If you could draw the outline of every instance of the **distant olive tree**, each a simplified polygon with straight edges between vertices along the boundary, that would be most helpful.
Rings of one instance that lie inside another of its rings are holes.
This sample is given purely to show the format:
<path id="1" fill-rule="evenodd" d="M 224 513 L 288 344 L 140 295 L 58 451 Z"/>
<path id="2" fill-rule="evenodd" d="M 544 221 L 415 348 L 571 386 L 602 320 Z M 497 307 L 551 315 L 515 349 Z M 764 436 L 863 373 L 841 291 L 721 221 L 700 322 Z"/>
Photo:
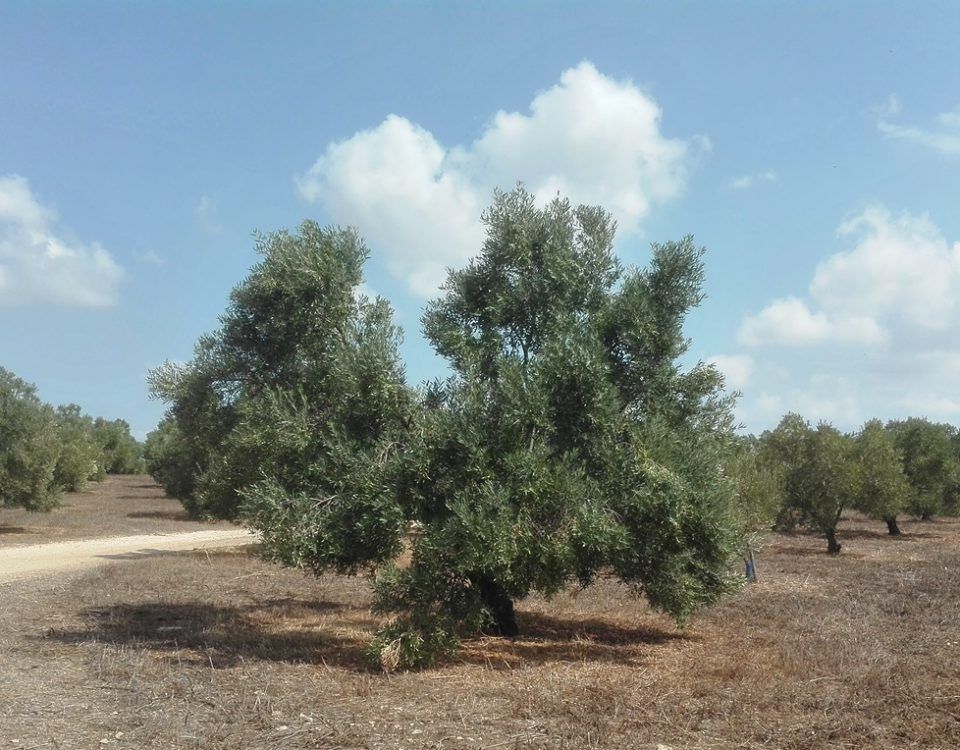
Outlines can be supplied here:
<path id="1" fill-rule="evenodd" d="M 143 447 L 145 469 L 163 488 L 170 497 L 179 498 L 193 515 L 199 515 L 188 504 L 194 496 L 196 473 L 201 456 L 194 451 L 172 416 L 165 416 L 155 429 L 148 434 Z"/>
<path id="2" fill-rule="evenodd" d="M 102 471 L 108 474 L 136 474 L 144 471 L 141 444 L 131 435 L 129 423 L 122 419 L 109 420 L 102 418 L 97 418 L 94 423 L 93 430 L 94 437 L 99 445 Z"/>
<path id="3" fill-rule="evenodd" d="M 56 483 L 68 491 L 82 491 L 89 480 L 102 477 L 103 466 L 101 445 L 95 433 L 93 419 L 82 412 L 81 407 L 75 404 L 57 407 L 55 415 L 59 454 L 54 473 Z"/>
<path id="4" fill-rule="evenodd" d="M 798 415 L 790 413 L 783 418 L 777 428 L 763 435 L 764 450 L 780 465 L 785 504 L 781 518 L 786 517 L 789 523 L 799 523 L 824 535 L 827 541 L 829 554 L 839 554 L 841 546 L 836 537 L 837 526 L 845 509 L 853 504 L 859 493 L 853 439 L 823 422 L 814 429 Z"/>
<path id="5" fill-rule="evenodd" d="M 734 517 L 739 525 L 744 543 L 744 557 L 751 560 L 755 551 L 764 543 L 766 537 L 776 524 L 784 506 L 784 497 L 780 467 L 764 455 L 756 438 L 751 436 L 737 441 L 736 448 L 726 463 L 725 472 L 736 486 L 736 501 L 734 507 Z"/>
<path id="6" fill-rule="evenodd" d="M 60 450 L 56 417 L 53 409 L 40 400 L 33 385 L 27 383 L 5 369 L 0 368 L 0 501 L 5 506 L 21 506 L 30 510 L 49 510 L 59 503 L 62 494 L 55 477 Z"/>
<path id="7" fill-rule="evenodd" d="M 960 473 L 960 462 L 956 450 L 957 430 L 951 425 L 933 423 L 921 417 L 888 422 L 887 427 L 902 458 L 903 470 L 910 487 L 905 510 L 926 521 L 937 515 L 948 513 L 957 506 L 958 477 Z"/>
<path id="8" fill-rule="evenodd" d="M 854 454 L 857 474 L 857 495 L 854 504 L 857 509 L 874 518 L 885 521 L 890 535 L 900 535 L 897 517 L 902 511 L 909 495 L 910 487 L 904 474 L 900 455 L 890 432 L 885 429 L 881 421 L 875 419 L 865 423 L 855 438 Z"/>

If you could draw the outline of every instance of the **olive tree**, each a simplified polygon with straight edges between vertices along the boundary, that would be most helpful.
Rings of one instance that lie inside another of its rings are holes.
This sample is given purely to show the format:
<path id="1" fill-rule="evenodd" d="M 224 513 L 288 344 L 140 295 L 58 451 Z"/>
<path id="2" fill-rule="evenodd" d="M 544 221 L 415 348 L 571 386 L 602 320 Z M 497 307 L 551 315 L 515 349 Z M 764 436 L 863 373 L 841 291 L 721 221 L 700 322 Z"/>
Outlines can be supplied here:
<path id="1" fill-rule="evenodd" d="M 734 506 L 734 518 L 740 529 L 743 542 L 743 555 L 747 564 L 748 576 L 755 579 L 756 569 L 754 554 L 764 542 L 767 535 L 773 529 L 784 506 L 781 469 L 765 455 L 756 437 L 748 436 L 737 441 L 736 448 L 726 463 L 725 471 L 736 486 L 736 500 Z"/>
<path id="2" fill-rule="evenodd" d="M 680 621 L 733 588 L 729 564 L 739 545 L 730 510 L 735 488 L 721 470 L 733 443 L 729 399 L 721 394 L 722 379 L 714 368 L 700 364 L 685 372 L 677 361 L 689 346 L 682 329 L 687 312 L 702 301 L 703 255 L 690 238 L 655 246 L 647 269 L 623 269 L 612 252 L 615 224 L 607 212 L 557 199 L 540 209 L 524 189 L 499 194 L 483 217 L 488 235 L 479 255 L 463 269 L 450 273 L 442 296 L 429 305 L 423 319 L 426 337 L 449 364 L 453 375 L 423 392 L 423 408 L 401 454 L 395 494 L 408 519 L 418 522 L 410 566 L 388 566 L 375 581 L 376 607 L 394 618 L 372 648 L 386 666 L 423 663 L 454 644 L 459 635 L 483 631 L 509 636 L 519 632 L 513 604 L 533 592 L 549 596 L 572 584 L 586 585 L 601 573 L 610 572 Z"/>
<path id="3" fill-rule="evenodd" d="M 100 477 L 103 467 L 101 446 L 95 435 L 93 419 L 82 412 L 81 408 L 76 403 L 56 408 L 56 425 L 59 454 L 54 473 L 56 483 L 68 491 L 82 491 L 88 480 Z"/>
<path id="4" fill-rule="evenodd" d="M 903 471 L 910 486 L 905 510 L 922 519 L 927 520 L 955 506 L 956 477 L 960 474 L 960 462 L 954 448 L 956 429 L 950 425 L 933 423 L 925 418 L 913 418 L 889 422 L 887 426 L 902 457 Z"/>
<path id="5" fill-rule="evenodd" d="M 265 554 L 295 564 L 308 564 L 309 550 L 291 537 L 278 538 L 279 529 L 295 537 L 292 518 L 327 535 L 342 548 L 344 558 L 390 557 L 398 551 L 403 522 L 394 511 L 390 538 L 381 550 L 379 538 L 365 537 L 363 508 L 376 518 L 377 493 L 363 479 L 397 452 L 396 432 L 404 426 L 411 401 L 397 353 L 399 334 L 386 301 L 359 294 L 367 248 L 354 230 L 325 229 L 306 221 L 296 235 L 283 232 L 257 238 L 257 248 L 264 258 L 233 291 L 219 330 L 199 340 L 193 360 L 185 365 L 165 365 L 150 374 L 153 393 L 171 403 L 167 416 L 148 441 L 147 456 L 152 472 L 194 515 L 237 518 L 245 497 L 250 496 L 250 521 L 263 532 Z"/>
<path id="6" fill-rule="evenodd" d="M 910 489 L 903 471 L 900 454 L 897 450 L 892 436 L 879 420 L 873 419 L 865 423 L 855 438 L 854 452 L 858 474 L 857 495 L 854 504 L 857 509 L 876 519 L 883 520 L 887 525 L 889 534 L 896 536 L 901 534 L 896 518 L 902 511 Z"/>
<path id="7" fill-rule="evenodd" d="M 357 294 L 367 251 L 355 232 L 303 224 L 298 235 L 272 234 L 259 242 L 265 258 L 233 293 L 219 331 L 200 340 L 193 362 L 154 371 L 153 392 L 171 402 L 168 418 L 148 444 L 148 460 L 160 455 L 189 473 L 184 499 L 195 513 L 241 517 L 261 532 L 266 557 L 317 572 L 374 570 L 374 607 L 389 617 L 370 650 L 384 667 L 423 665 L 455 647 L 459 637 L 483 631 L 509 635 L 519 632 L 513 604 L 534 591 L 549 595 L 610 572 L 681 622 L 739 584 L 729 565 L 740 544 L 730 509 L 736 489 L 722 469 L 734 440 L 729 406 L 718 371 L 701 363 L 685 371 L 677 361 L 689 344 L 682 331 L 686 313 L 702 300 L 703 254 L 690 239 L 654 246 L 649 267 L 623 269 L 612 252 L 615 223 L 605 211 L 557 200 L 540 209 L 526 191 L 499 194 L 484 216 L 488 237 L 475 261 L 449 275 L 443 295 L 427 307 L 423 320 L 426 337 L 449 363 L 451 376 L 411 392 L 397 354 L 399 334 L 386 301 Z M 395 563 L 406 545 L 410 563 Z"/>
<path id="8" fill-rule="evenodd" d="M 93 434 L 98 444 L 101 455 L 101 479 L 103 473 L 110 474 L 136 474 L 142 472 L 144 468 L 141 444 L 131 435 L 129 423 L 122 419 L 109 420 L 104 418 L 98 418 L 94 421 Z"/>
<path id="9" fill-rule="evenodd" d="M 0 503 L 4 506 L 21 506 L 29 510 L 48 510 L 60 503 L 61 491 L 55 479 L 55 471 L 60 453 L 55 414 L 52 408 L 40 400 L 33 385 L 27 383 L 5 369 L 0 368 Z"/>
<path id="10" fill-rule="evenodd" d="M 780 465 L 785 504 L 782 518 L 788 524 L 799 523 L 824 535 L 827 541 L 829 554 L 838 554 L 842 548 L 836 537 L 836 530 L 844 510 L 852 504 L 858 495 L 858 475 L 854 459 L 852 438 L 824 422 L 813 428 L 797 414 L 786 415 L 775 429 L 762 437 L 765 451 Z"/>

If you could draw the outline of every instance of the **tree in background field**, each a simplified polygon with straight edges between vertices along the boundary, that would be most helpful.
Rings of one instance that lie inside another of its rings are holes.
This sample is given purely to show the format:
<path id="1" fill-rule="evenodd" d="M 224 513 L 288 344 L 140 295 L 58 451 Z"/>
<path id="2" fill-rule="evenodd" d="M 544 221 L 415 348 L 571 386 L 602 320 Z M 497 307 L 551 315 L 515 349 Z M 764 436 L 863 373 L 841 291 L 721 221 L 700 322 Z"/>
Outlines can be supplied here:
<path id="1" fill-rule="evenodd" d="M 910 488 L 903 471 L 900 455 L 896 448 L 893 437 L 884 427 L 880 420 L 867 421 L 855 438 L 854 455 L 858 474 L 857 495 L 854 504 L 857 509 L 873 518 L 885 521 L 890 535 L 901 534 L 896 518 L 902 511 L 909 494 Z"/>
<path id="2" fill-rule="evenodd" d="M 143 449 L 145 469 L 163 488 L 170 497 L 181 499 L 186 505 L 193 496 L 195 488 L 195 476 L 202 457 L 195 453 L 173 417 L 168 415 L 161 420 L 156 429 L 149 433 L 144 443 Z"/>
<path id="3" fill-rule="evenodd" d="M 936 515 L 956 513 L 958 502 L 957 490 L 960 473 L 960 462 L 956 450 L 957 430 L 950 425 L 933 423 L 921 417 L 888 422 L 886 429 L 892 433 L 896 448 L 902 456 L 903 471 L 910 486 L 906 510 L 926 521 Z"/>
<path id="4" fill-rule="evenodd" d="M 743 553 L 746 560 L 752 560 L 753 554 L 762 544 L 767 533 L 771 531 L 777 522 L 785 503 L 782 487 L 782 478 L 779 466 L 766 458 L 757 439 L 752 437 L 738 439 L 736 450 L 727 461 L 725 471 L 736 486 L 736 499 L 734 516 L 738 523 L 745 546 Z"/>
<path id="5" fill-rule="evenodd" d="M 29 510 L 48 510 L 59 503 L 61 490 L 54 478 L 60 451 L 58 442 L 57 423 L 53 409 L 39 399 L 34 386 L 20 379 L 7 370 L 0 368 L 0 502 L 4 506 L 21 506 Z"/>
<path id="6" fill-rule="evenodd" d="M 806 521 L 802 516 L 802 504 L 797 501 L 799 486 L 788 487 L 788 482 L 796 483 L 797 479 L 794 470 L 804 461 L 804 447 L 805 441 L 811 430 L 810 424 L 798 414 L 790 412 L 785 415 L 774 430 L 765 431 L 758 440 L 758 460 L 761 465 L 770 467 L 777 477 L 780 491 L 780 507 L 775 522 L 776 528 L 787 532 Z"/>
<path id="7" fill-rule="evenodd" d="M 142 446 L 131 434 L 129 424 L 123 419 L 108 420 L 103 418 L 98 418 L 94 421 L 93 430 L 94 439 L 98 442 L 101 458 L 101 470 L 107 474 L 137 474 L 144 470 L 142 455 Z"/>
<path id="8" fill-rule="evenodd" d="M 92 418 L 82 413 L 81 408 L 76 403 L 56 408 L 57 441 L 59 445 L 59 453 L 54 474 L 56 483 L 68 491 L 82 491 L 89 480 L 101 478 L 105 470 L 101 445 L 94 432 L 94 423 Z"/>
<path id="9" fill-rule="evenodd" d="M 797 414 L 787 414 L 773 431 L 764 434 L 761 439 L 765 451 L 781 468 L 785 505 L 783 517 L 789 523 L 799 523 L 826 536 L 829 554 L 839 554 L 841 547 L 836 538 L 836 529 L 845 508 L 851 505 L 858 495 L 858 474 L 854 459 L 852 438 L 824 423 L 812 428 Z"/>
<path id="10" fill-rule="evenodd" d="M 63 491 L 81 491 L 90 479 L 102 479 L 105 473 L 133 473 L 141 470 L 140 446 L 130 434 L 128 424 L 122 420 L 93 420 L 74 404 L 54 408 L 40 400 L 34 386 L 18 378 L 7 370 L 0 368 L 0 506 L 21 506 L 29 510 L 46 511 L 58 506 Z"/>

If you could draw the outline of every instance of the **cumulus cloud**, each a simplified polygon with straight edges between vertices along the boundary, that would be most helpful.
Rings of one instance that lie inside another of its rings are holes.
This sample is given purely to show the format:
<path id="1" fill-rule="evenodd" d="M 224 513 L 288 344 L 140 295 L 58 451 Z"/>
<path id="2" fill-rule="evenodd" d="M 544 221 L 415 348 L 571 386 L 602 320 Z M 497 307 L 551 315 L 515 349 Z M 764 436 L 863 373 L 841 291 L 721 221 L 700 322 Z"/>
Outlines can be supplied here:
<path id="1" fill-rule="evenodd" d="M 727 184 L 728 189 L 735 190 L 740 190 L 747 189 L 759 184 L 768 183 L 773 183 L 777 181 L 777 173 L 771 170 L 764 172 L 744 175 L 733 179 Z"/>
<path id="2" fill-rule="evenodd" d="M 894 122 L 890 119 L 900 113 L 900 105 L 896 97 L 892 95 L 887 105 L 879 111 L 877 126 L 881 133 L 888 137 L 910 141 L 949 155 L 960 155 L 960 106 L 936 116 L 932 126 L 924 127 L 912 125 L 904 125 Z"/>
<path id="3" fill-rule="evenodd" d="M 952 329 L 958 322 L 960 287 L 960 243 L 949 244 L 939 229 L 925 216 L 916 216 L 906 213 L 894 218 L 885 208 L 877 206 L 867 209 L 839 226 L 838 235 L 855 243 L 851 249 L 837 253 L 818 265 L 809 286 L 809 301 L 793 297 L 774 301 L 759 313 L 745 318 L 739 333 L 740 343 L 751 346 L 773 344 L 798 346 L 834 342 L 869 345 L 885 342 L 891 333 L 897 338 L 907 335 L 916 337 L 918 331 L 929 337 Z"/>
<path id="4" fill-rule="evenodd" d="M 960 242 L 950 246 L 937 226 L 926 215 L 916 216 L 905 213 L 895 218 L 884 207 L 869 208 L 841 225 L 838 231 L 841 237 L 854 239 L 856 243 L 851 250 L 835 254 L 817 268 L 810 286 L 811 296 L 824 308 L 843 313 L 879 318 L 927 329 L 942 330 L 956 323 L 957 299 L 960 294 Z"/>
<path id="5" fill-rule="evenodd" d="M 872 344 L 883 340 L 884 334 L 879 325 L 872 318 L 860 316 L 834 318 L 821 311 L 813 312 L 804 301 L 795 297 L 791 297 L 774 301 L 756 315 L 748 316 L 742 324 L 737 337 L 741 344 L 748 346 L 779 345 L 788 346 L 803 346 L 827 343 Z"/>
<path id="6" fill-rule="evenodd" d="M 318 204 L 332 221 L 358 226 L 395 276 L 403 279 L 414 292 L 427 297 L 435 292 L 448 266 L 458 266 L 478 251 L 484 235 L 478 216 L 490 200 L 494 188 L 511 189 L 519 180 L 543 202 L 560 193 L 576 203 L 601 204 L 614 214 L 623 233 L 636 233 L 653 207 L 680 195 L 696 156 L 710 145 L 704 138 L 672 139 L 661 134 L 661 110 L 654 100 L 629 81 L 617 81 L 602 74 L 588 61 L 563 72 L 558 83 L 534 97 L 527 112 L 496 112 L 472 144 L 446 147 L 427 129 L 394 114 L 375 127 L 329 145 L 314 165 L 295 181 L 303 198 Z"/>
<path id="7" fill-rule="evenodd" d="M 754 359 L 748 355 L 729 355 L 719 354 L 708 358 L 709 362 L 715 365 L 724 376 L 726 386 L 733 390 L 741 390 L 750 382 L 754 368 Z"/>
<path id="8" fill-rule="evenodd" d="M 815 268 L 806 296 L 776 299 L 758 313 L 745 318 L 739 332 L 739 342 L 755 351 L 755 381 L 764 382 L 765 392 L 751 395 L 741 406 L 740 417 L 750 425 L 770 426 L 773 411 L 796 410 L 811 419 L 829 419 L 851 429 L 872 415 L 887 418 L 912 414 L 956 421 L 959 414 L 956 384 L 960 381 L 960 302 L 960 242 L 950 243 L 929 216 L 904 213 L 898 216 L 879 206 L 863 210 L 839 226 L 838 235 L 849 247 L 829 257 Z M 791 355 L 790 348 L 803 352 L 801 356 Z M 772 352 L 762 350 L 771 346 L 781 347 Z"/>
<path id="9" fill-rule="evenodd" d="M 9 306 L 42 303 L 79 307 L 107 307 L 116 304 L 123 271 L 106 250 L 97 242 L 86 244 L 66 238 L 58 228 L 56 213 L 37 199 L 25 178 L 17 175 L 0 176 L 0 305 Z"/>
<path id="10" fill-rule="evenodd" d="M 222 232 L 222 226 L 219 220 L 218 206 L 215 199 L 207 195 L 202 195 L 194 209 L 194 217 L 199 227 L 204 231 L 211 234 L 217 234 Z"/>

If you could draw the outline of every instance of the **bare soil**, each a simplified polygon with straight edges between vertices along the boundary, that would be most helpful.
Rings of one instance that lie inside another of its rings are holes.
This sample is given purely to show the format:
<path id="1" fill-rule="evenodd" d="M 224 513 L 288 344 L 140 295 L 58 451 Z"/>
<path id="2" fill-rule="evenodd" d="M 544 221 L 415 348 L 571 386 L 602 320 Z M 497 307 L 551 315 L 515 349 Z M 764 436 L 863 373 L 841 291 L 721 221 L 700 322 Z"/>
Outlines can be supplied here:
<path id="1" fill-rule="evenodd" d="M 254 543 L 258 539 L 252 532 L 238 528 L 208 530 L 163 534 L 137 535 L 0 548 L 0 583 L 27 578 L 31 578 L 69 571 L 95 567 L 113 562 L 149 556 L 164 552 L 190 550 L 208 550 Z"/>
<path id="2" fill-rule="evenodd" d="M 146 534 L 174 533 L 235 527 L 225 522 L 209 523 L 192 521 L 178 501 L 166 497 L 162 489 L 148 475 L 113 475 L 100 482 L 92 482 L 83 493 L 66 493 L 61 506 L 45 514 L 0 507 L 0 548 L 71 540 Z"/>
<path id="3" fill-rule="evenodd" d="M 0 586 L 0 748 L 564 748 L 960 748 L 960 522 L 903 523 L 904 537 L 889 539 L 881 523 L 845 522 L 840 557 L 827 556 L 824 540 L 806 535 L 776 536 L 758 557 L 761 580 L 680 630 L 612 580 L 548 601 L 533 598 L 518 605 L 522 635 L 514 640 L 486 638 L 470 641 L 454 661 L 422 672 L 386 675 L 368 666 L 361 651 L 375 626 L 363 578 L 330 576 L 317 579 L 259 561 L 252 549 L 159 554 L 79 574 Z"/>

